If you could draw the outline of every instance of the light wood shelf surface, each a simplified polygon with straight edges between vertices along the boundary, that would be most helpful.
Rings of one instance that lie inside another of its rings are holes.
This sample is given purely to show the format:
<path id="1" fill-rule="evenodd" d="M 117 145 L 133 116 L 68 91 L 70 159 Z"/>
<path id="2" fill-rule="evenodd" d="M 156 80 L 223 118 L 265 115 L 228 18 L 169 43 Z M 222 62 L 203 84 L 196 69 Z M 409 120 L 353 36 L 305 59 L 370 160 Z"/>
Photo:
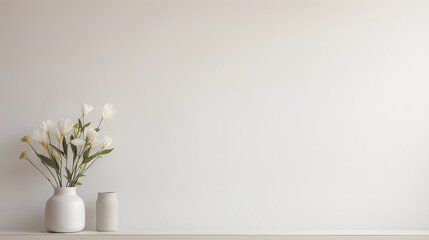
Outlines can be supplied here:
<path id="1" fill-rule="evenodd" d="M 389 239 L 396 240 L 429 240 L 429 229 L 131 229 L 127 230 L 123 229 L 113 232 L 84 231 L 76 233 L 50 233 L 43 229 L 28 229 L 4 228 L 0 230 L 0 240 L 43 240 L 56 239 L 60 240 L 113 239 L 174 240 L 252 240 L 260 239 L 275 240 L 325 240 L 329 239 L 336 240 L 385 240 Z"/>

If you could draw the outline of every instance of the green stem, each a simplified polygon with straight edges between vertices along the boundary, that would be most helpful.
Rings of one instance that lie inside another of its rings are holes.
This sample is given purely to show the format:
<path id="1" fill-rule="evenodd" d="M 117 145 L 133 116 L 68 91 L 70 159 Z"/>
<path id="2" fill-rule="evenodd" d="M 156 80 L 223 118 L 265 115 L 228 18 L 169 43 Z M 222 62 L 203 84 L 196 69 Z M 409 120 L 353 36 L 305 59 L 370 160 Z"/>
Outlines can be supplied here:
<path id="1" fill-rule="evenodd" d="M 96 157 L 89 165 L 88 167 L 83 170 L 81 174 L 85 173 L 92 165 L 98 158 L 99 158 L 101 157 Z"/>
<path id="2" fill-rule="evenodd" d="M 31 165 L 37 169 L 49 182 L 53 187 L 55 187 L 52 183 L 50 179 L 35 165 L 29 158 L 24 158 L 31 163 Z"/>
<path id="3" fill-rule="evenodd" d="M 59 186 L 54 174 L 52 172 L 48 166 L 42 161 L 42 163 L 47 169 L 51 174 L 54 179 L 56 183 L 57 187 Z M 36 155 L 38 155 L 37 151 L 36 151 L 32 145 L 27 141 L 28 146 L 29 145 Z"/>
<path id="4" fill-rule="evenodd" d="M 60 166 L 61 172 L 61 174 L 60 172 L 61 176 L 61 180 L 62 178 L 63 163 L 62 157 L 60 154 L 60 156 L 61 162 L 60 160 L 61 164 L 61 168 Z M 58 143 L 58 149 L 61 149 L 60 146 L 61 145 L 59 141 Z"/>
<path id="5" fill-rule="evenodd" d="M 82 148 L 81 146 L 82 152 L 81 150 L 79 155 L 78 153 L 78 157 L 75 163 L 75 165 L 73 169 L 72 176 L 72 182 L 74 182 L 76 177 L 78 176 L 80 165 L 78 169 L 79 161 L 81 158 L 83 154 L 86 149 L 86 145 L 87 147 L 86 143 Z"/>
<path id="6" fill-rule="evenodd" d="M 96 129 L 100 129 L 99 128 L 104 118 L 102 117 Z"/>
<path id="7" fill-rule="evenodd" d="M 85 119 L 83 115 L 82 118 L 82 127 L 85 125 Z M 85 140 L 85 134 L 82 128 L 82 131 L 83 140 Z"/>
<path id="8" fill-rule="evenodd" d="M 67 169 L 68 167 L 68 154 L 65 154 L 65 163 Z M 63 147 L 63 152 L 65 152 L 66 151 Z M 63 140 L 62 137 L 60 142 L 64 141 Z M 68 148 L 68 145 L 65 146 Z M 64 138 L 65 140 L 65 137 Z M 60 146 L 60 143 L 59 144 Z"/>
<path id="9" fill-rule="evenodd" d="M 58 165 L 60 165 L 55 157 L 54 157 L 52 152 L 53 152 L 52 144 L 49 132 L 48 135 L 47 133 L 48 137 L 50 149 L 49 148 L 47 149 L 51 151 L 50 152 L 48 151 L 50 155 L 52 160 L 56 161 Z M 60 183 L 60 187 L 62 187 L 62 163 L 60 169 L 54 169 L 56 170 L 56 174 L 58 178 Z"/>
<path id="10" fill-rule="evenodd" d="M 46 149 L 48 153 L 51 158 L 52 159 L 57 162 L 57 165 L 58 163 L 54 156 L 53 157 L 52 150 L 50 150 L 47 146 Z M 62 182 L 60 177 L 59 176 L 59 170 L 55 169 L 55 172 L 56 174 L 60 185 L 58 186 L 62 187 Z"/>

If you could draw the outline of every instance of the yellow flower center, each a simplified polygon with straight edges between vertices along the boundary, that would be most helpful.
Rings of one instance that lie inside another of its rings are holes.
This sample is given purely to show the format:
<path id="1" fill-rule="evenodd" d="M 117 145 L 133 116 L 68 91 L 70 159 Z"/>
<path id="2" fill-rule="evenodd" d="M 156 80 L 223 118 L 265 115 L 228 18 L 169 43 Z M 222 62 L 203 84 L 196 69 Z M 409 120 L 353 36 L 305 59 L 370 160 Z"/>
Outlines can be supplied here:
<path id="1" fill-rule="evenodd" d="M 26 151 L 23 151 L 20 156 L 20 159 L 25 159 L 26 157 Z"/>

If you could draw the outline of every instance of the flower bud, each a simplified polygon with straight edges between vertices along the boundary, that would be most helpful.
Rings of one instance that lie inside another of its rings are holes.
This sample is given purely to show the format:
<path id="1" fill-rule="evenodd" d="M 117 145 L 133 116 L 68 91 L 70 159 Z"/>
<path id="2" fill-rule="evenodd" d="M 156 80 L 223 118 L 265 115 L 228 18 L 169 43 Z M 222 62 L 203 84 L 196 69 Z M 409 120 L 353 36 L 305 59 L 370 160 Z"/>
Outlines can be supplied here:
<path id="1" fill-rule="evenodd" d="M 23 160 L 21 159 L 27 159 L 26 151 L 23 151 L 20 156 L 19 159 Z"/>
<path id="2" fill-rule="evenodd" d="M 29 136 L 24 136 L 21 138 L 21 142 L 28 142 Z"/>

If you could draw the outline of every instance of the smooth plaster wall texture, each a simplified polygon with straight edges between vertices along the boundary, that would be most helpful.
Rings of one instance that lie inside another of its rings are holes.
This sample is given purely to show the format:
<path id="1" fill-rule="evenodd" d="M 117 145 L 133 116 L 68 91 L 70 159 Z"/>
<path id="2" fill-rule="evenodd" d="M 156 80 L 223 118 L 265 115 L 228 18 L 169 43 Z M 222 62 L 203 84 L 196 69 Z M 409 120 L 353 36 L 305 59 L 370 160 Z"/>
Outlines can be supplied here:
<path id="1" fill-rule="evenodd" d="M 0 157 L 0 227 L 42 227 L 45 202 L 52 193 L 50 185 L 27 163 L 17 159 L 21 151 L 28 148 L 19 142 L 20 137 L 31 132 L 44 119 L 77 118 L 82 102 L 90 103 L 96 108 L 89 118 L 96 120 L 105 101 L 113 104 L 119 109 L 117 117 L 105 122 L 103 131 L 114 138 L 115 151 L 92 168 L 77 191 L 87 206 L 87 229 L 95 227 L 95 199 L 98 191 L 118 191 L 121 228 L 417 228 L 429 226 L 429 0 L 379 1 L 308 0 L 304 1 L 245 0 L 169 1 L 0 1 L 0 6 Z"/>

